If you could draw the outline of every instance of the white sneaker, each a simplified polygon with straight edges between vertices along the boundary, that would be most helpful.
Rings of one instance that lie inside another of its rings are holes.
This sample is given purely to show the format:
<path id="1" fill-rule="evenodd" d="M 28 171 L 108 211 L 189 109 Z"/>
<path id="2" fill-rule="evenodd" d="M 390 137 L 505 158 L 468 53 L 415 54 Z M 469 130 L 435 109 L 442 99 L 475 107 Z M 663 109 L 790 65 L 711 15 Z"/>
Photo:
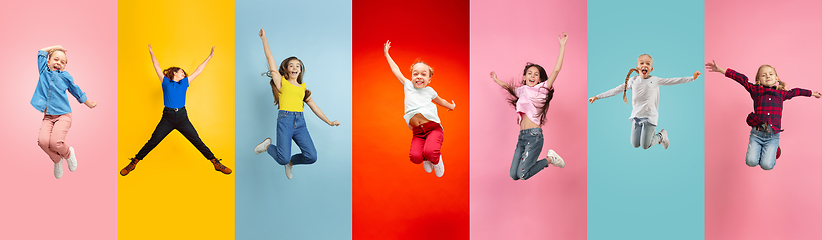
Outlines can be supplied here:
<path id="1" fill-rule="evenodd" d="M 292 179 L 293 175 L 292 173 L 292 169 L 293 165 L 289 163 L 285 165 L 285 172 L 286 176 L 288 179 Z"/>
<path id="2" fill-rule="evenodd" d="M 62 158 L 61 161 L 57 163 L 54 164 L 54 177 L 55 175 L 56 179 L 60 179 L 61 178 L 63 174 L 63 170 L 61 165 L 62 161 Z"/>
<path id="3" fill-rule="evenodd" d="M 259 154 L 267 151 L 268 146 L 271 145 L 271 140 L 270 138 L 266 138 L 266 139 L 255 147 L 254 152 L 255 154 Z"/>
<path id="4" fill-rule="evenodd" d="M 440 155 L 439 163 L 435 165 L 433 165 L 434 171 L 437 177 L 442 177 L 444 173 L 444 163 L 441 156 Z"/>
<path id="5" fill-rule="evenodd" d="M 72 148 L 74 147 L 69 147 L 70 153 L 70 155 L 68 159 L 65 160 L 67 160 L 67 164 L 70 171 L 73 172 L 76 170 L 77 166 L 77 162 L 74 149 Z"/>
<path id="6" fill-rule="evenodd" d="M 547 158 L 550 159 L 550 164 L 562 168 L 564 168 L 565 164 L 564 160 L 554 151 L 551 149 L 550 148 L 547 154 Z"/>
<path id="7" fill-rule="evenodd" d="M 433 170 L 433 163 L 430 161 L 426 160 L 422 162 L 424 163 L 423 164 L 424 168 L 427 173 L 431 173 Z"/>
<path id="8" fill-rule="evenodd" d="M 663 128 L 660 132 L 661 136 L 662 140 L 661 138 L 660 144 L 662 144 L 663 148 L 666 149 L 668 148 L 670 143 L 669 144 L 669 139 L 667 133 L 668 132 L 664 129 Z"/>

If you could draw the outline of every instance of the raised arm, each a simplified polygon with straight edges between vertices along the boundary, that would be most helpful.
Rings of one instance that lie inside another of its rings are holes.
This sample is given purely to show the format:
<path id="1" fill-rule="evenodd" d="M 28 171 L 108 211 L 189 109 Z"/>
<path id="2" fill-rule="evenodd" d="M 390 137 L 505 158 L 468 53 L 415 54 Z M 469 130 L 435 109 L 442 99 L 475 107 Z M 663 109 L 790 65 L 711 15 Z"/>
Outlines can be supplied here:
<path id="1" fill-rule="evenodd" d="M 508 89 L 509 87 L 510 86 L 506 83 L 498 79 L 496 73 L 492 71 L 490 74 L 490 76 L 494 82 L 498 84 L 498 85 L 504 89 Z"/>
<path id="2" fill-rule="evenodd" d="M 154 54 L 150 43 L 149 46 L 148 44 L 150 54 L 152 61 L 153 67 L 159 79 L 162 80 L 164 77 L 162 69 L 160 67 L 159 63 Z"/>
<path id="3" fill-rule="evenodd" d="M 65 52 L 67 52 L 66 48 L 65 50 L 61 45 L 57 45 L 53 46 L 47 47 L 40 49 L 43 51 L 49 52 L 55 50 L 59 50 Z"/>
<path id="4" fill-rule="evenodd" d="M 559 53 L 555 68 L 554 69 L 549 76 L 546 82 L 546 87 L 550 89 L 552 86 L 561 69 L 563 63 L 564 57 L 565 47 L 568 37 L 568 36 L 564 31 L 562 34 L 558 36 L 560 47 Z"/>
<path id="5" fill-rule="evenodd" d="M 188 78 L 189 84 L 193 82 L 193 80 L 201 74 L 204 70 L 206 66 L 210 60 L 213 56 L 214 51 L 214 47 L 213 46 L 209 55 L 204 61 L 204 62 L 199 65 L 192 74 L 188 76 Z"/>
<path id="6" fill-rule="evenodd" d="M 338 126 L 341 124 L 337 121 L 330 121 L 316 104 L 310 96 L 305 100 L 305 101 L 313 112 L 315 113 L 315 115 L 319 117 L 319 118 L 330 126 Z"/>
<path id="7" fill-rule="evenodd" d="M 438 96 L 436 98 L 432 100 L 435 103 L 448 109 L 448 111 L 452 111 L 454 110 L 456 105 L 453 99 L 451 103 L 450 103 Z"/>
<path id="8" fill-rule="evenodd" d="M 262 41 L 266 58 L 268 62 L 269 67 L 272 77 L 274 83 L 277 89 L 282 89 L 282 84 L 281 80 L 282 76 L 279 73 L 277 66 L 270 49 L 264 29 L 261 28 L 259 35 Z"/>
<path id="9" fill-rule="evenodd" d="M 407 79 L 402 75 L 401 71 L 397 65 L 390 56 L 389 53 L 390 45 L 390 41 L 387 41 L 384 45 L 384 54 L 389 65 L 394 75 L 398 80 L 400 83 L 404 85 Z"/>
<path id="10" fill-rule="evenodd" d="M 705 64 L 705 68 L 710 72 L 719 72 L 723 74 L 724 76 L 726 73 L 726 69 L 720 67 L 712 60 L 713 61 Z"/>

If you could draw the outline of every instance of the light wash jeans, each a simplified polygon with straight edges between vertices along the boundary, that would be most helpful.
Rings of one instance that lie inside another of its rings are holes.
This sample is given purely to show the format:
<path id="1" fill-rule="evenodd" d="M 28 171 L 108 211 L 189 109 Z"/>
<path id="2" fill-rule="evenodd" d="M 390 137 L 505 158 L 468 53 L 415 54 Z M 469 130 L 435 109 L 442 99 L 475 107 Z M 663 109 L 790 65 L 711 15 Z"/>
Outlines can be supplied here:
<path id="1" fill-rule="evenodd" d="M 647 149 L 660 142 L 662 138 L 661 134 L 655 132 L 656 125 L 650 123 L 648 118 L 631 118 L 632 126 L 632 130 L 630 138 L 631 143 L 634 148 L 641 147 L 644 149 Z"/>
<path id="2" fill-rule="evenodd" d="M 268 147 L 267 152 L 272 157 L 281 165 L 285 165 L 290 162 L 292 165 L 305 164 L 313 164 L 317 159 L 317 153 L 312 140 L 309 134 L 304 118 L 303 112 L 295 112 L 280 110 L 278 113 L 277 128 L 276 145 L 273 144 Z M 298 146 L 302 152 L 291 156 L 291 143 L 292 139 Z"/>
<path id="3" fill-rule="evenodd" d="M 548 166 L 549 161 L 544 158 L 539 160 L 537 160 L 543 147 L 544 140 L 542 130 L 541 128 L 532 128 L 521 130 L 518 139 L 511 167 L 509 172 L 510 176 L 513 180 L 526 180 L 533 176 Z"/>
<path id="4" fill-rule="evenodd" d="M 769 170 L 773 169 L 775 165 L 777 148 L 779 147 L 779 133 L 775 133 L 769 128 L 768 133 L 762 132 L 752 128 L 749 140 L 749 143 L 746 155 L 746 164 L 751 167 L 754 167 L 758 165 L 765 170 Z"/>

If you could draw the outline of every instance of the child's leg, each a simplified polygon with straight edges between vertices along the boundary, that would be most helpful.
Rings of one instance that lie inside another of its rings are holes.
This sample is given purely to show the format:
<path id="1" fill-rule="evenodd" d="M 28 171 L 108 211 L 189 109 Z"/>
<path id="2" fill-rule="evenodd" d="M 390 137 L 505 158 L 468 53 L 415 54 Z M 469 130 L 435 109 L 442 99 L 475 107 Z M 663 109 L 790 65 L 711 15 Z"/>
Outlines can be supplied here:
<path id="1" fill-rule="evenodd" d="M 760 159 L 762 152 L 763 145 L 763 141 L 757 134 L 755 129 L 752 129 L 749 139 L 749 143 L 748 148 L 746 154 L 746 164 L 750 167 L 754 167 L 760 164 Z"/>
<path id="2" fill-rule="evenodd" d="M 422 153 L 424 159 L 429 161 L 434 164 L 438 164 L 440 159 L 441 151 L 442 144 L 444 140 L 444 136 L 442 128 L 439 124 L 429 124 L 425 127 L 430 127 L 431 129 L 427 131 L 424 144 Z"/>
<path id="3" fill-rule="evenodd" d="M 296 123 L 294 131 L 292 138 L 301 150 L 302 152 L 291 157 L 291 161 L 292 165 L 303 164 L 312 164 L 316 162 L 317 158 L 317 154 L 316 150 L 305 123 L 303 115 L 296 115 Z"/>
<path id="4" fill-rule="evenodd" d="M 514 180 L 520 180 L 519 173 L 519 166 L 525 152 L 525 147 L 527 143 L 524 137 L 522 130 L 519 135 L 514 154 L 511 166 L 509 172 L 509 176 Z"/>
<path id="5" fill-rule="evenodd" d="M 770 170 L 774 168 L 776 159 L 776 155 L 777 149 L 779 145 L 779 134 L 767 134 L 770 135 L 767 139 L 766 137 L 764 143 L 762 146 L 761 152 L 760 166 L 763 170 Z"/>
<path id="6" fill-rule="evenodd" d="M 67 159 L 70 157 L 70 152 L 69 147 L 65 142 L 65 138 L 67 134 L 70 129 L 72 121 L 72 113 L 66 113 L 68 114 L 59 115 L 54 123 L 49 141 L 49 148 L 53 151 L 59 154 L 62 158 Z"/>
<path id="7" fill-rule="evenodd" d="M 640 139 L 642 131 L 642 125 L 637 121 L 639 120 L 632 120 L 632 127 L 630 139 L 631 143 L 634 148 L 638 148 L 640 145 Z"/>
<path id="8" fill-rule="evenodd" d="M 276 145 L 271 145 L 267 148 L 267 152 L 279 165 L 285 165 L 290 162 L 291 152 L 291 143 L 294 130 L 295 116 L 292 112 L 282 111 L 278 112 L 277 128 Z"/>
<path id="9" fill-rule="evenodd" d="M 523 137 L 525 141 L 524 153 L 521 157 L 518 169 L 518 177 L 524 180 L 526 180 L 533 176 L 543 169 L 548 166 L 548 161 L 544 159 L 537 160 L 542 149 L 544 140 L 541 128 L 533 128 L 529 129 L 525 129 L 525 136 Z"/>
<path id="10" fill-rule="evenodd" d="M 50 115 L 45 115 L 42 121 L 40 130 L 38 136 L 38 144 L 41 148 L 49 157 L 54 163 L 58 163 L 61 161 L 61 157 L 59 153 L 50 149 L 50 140 L 54 126 L 54 123 L 56 119 L 56 116 Z"/>
<path id="11" fill-rule="evenodd" d="M 413 133 L 411 143 L 409 155 L 411 161 L 415 164 L 421 164 L 424 160 L 423 150 L 425 145 L 426 140 L 425 136 L 426 136 L 425 132 L 419 127 L 413 128 Z"/>
<path id="12" fill-rule="evenodd" d="M 187 115 L 187 111 L 184 109 L 180 109 L 177 113 L 177 118 L 176 129 L 191 143 L 197 148 L 206 159 L 215 159 L 215 156 L 200 138 L 196 130 L 193 125 L 190 121 Z"/>
<path id="13" fill-rule="evenodd" d="M 643 149 L 647 149 L 660 142 L 662 136 L 655 132 L 656 126 L 647 121 L 641 121 L 640 123 L 642 126 L 640 144 Z"/>
<path id="14" fill-rule="evenodd" d="M 148 141 L 135 156 L 135 159 L 143 160 L 147 154 L 151 151 L 175 128 L 173 122 L 173 113 L 168 112 L 170 111 L 173 112 L 173 110 L 164 110 L 163 116 L 153 132 L 151 137 Z"/>

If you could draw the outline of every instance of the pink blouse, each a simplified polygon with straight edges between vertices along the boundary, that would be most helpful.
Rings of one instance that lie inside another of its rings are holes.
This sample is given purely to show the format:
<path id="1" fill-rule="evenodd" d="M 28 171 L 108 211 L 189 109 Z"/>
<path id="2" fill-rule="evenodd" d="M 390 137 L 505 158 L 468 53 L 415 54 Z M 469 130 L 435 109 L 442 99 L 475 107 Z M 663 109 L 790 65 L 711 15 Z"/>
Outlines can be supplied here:
<path id="1" fill-rule="evenodd" d="M 515 92 L 518 99 L 516 105 L 516 109 L 518 116 L 518 123 L 521 123 L 523 115 L 527 116 L 532 122 L 539 125 L 540 124 L 540 120 L 538 116 L 538 108 L 542 107 L 542 103 L 547 94 L 549 89 L 546 86 L 547 80 L 532 87 L 525 85 L 518 87 Z"/>

